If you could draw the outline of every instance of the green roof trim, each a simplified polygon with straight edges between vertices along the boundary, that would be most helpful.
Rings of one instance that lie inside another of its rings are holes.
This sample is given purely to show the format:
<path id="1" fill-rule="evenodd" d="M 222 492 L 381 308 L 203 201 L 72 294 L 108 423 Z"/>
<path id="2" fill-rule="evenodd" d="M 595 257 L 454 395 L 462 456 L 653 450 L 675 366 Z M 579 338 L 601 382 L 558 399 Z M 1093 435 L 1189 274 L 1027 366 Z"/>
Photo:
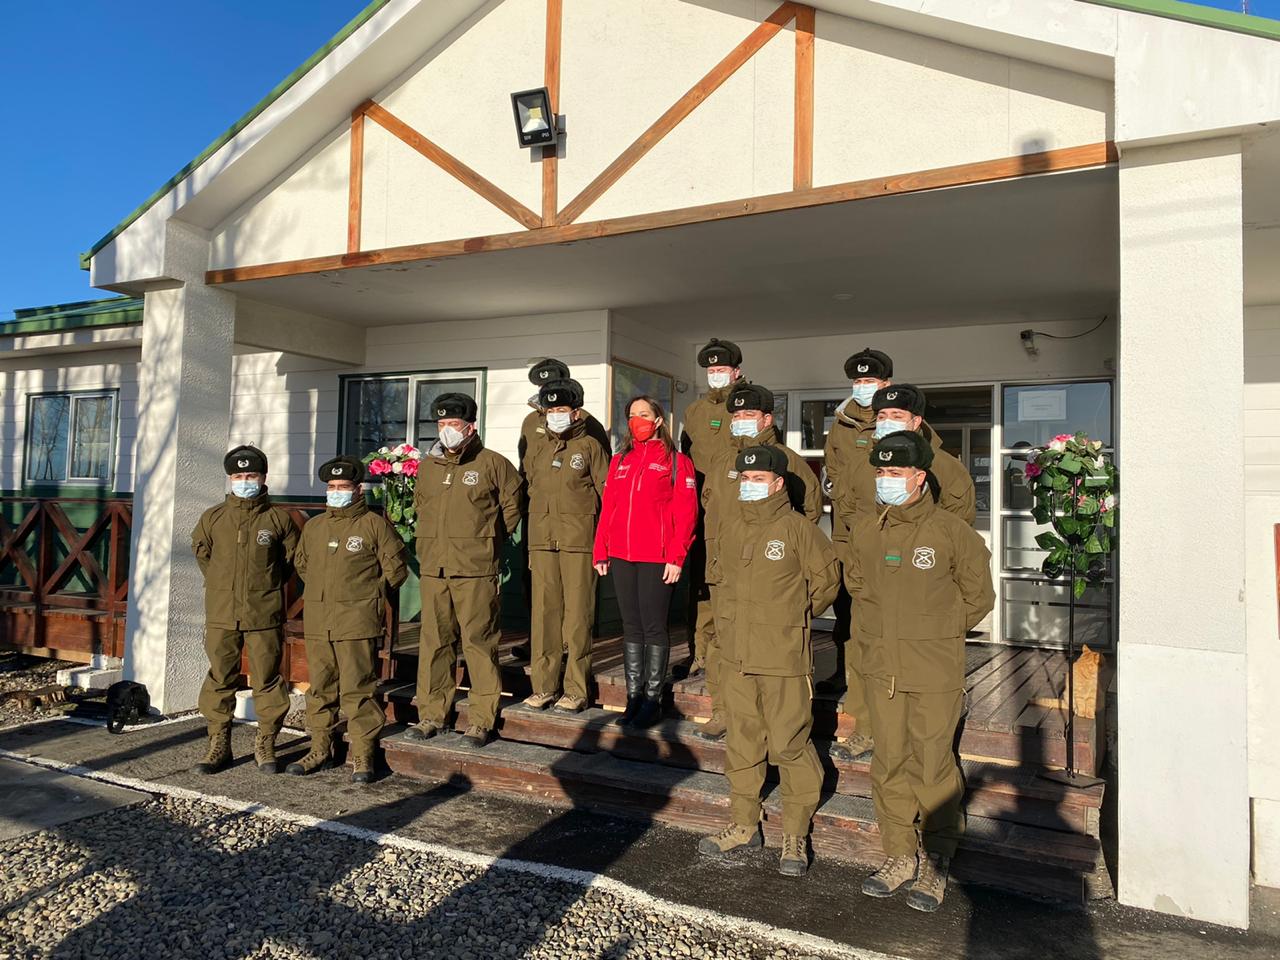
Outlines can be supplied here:
<path id="1" fill-rule="evenodd" d="M 388 3 L 391 0 L 372 0 L 369 4 L 299 67 L 280 82 L 260 101 L 193 159 L 161 186 L 138 207 L 92 246 L 90 250 L 79 255 L 81 269 L 89 269 L 91 258 L 126 229 L 171 190 L 186 178 L 249 124 Z"/>
<path id="2" fill-rule="evenodd" d="M 0 336 L 56 332 L 75 329 L 141 325 L 143 318 L 143 298 L 113 297 L 102 299 L 14 310 L 14 320 L 0 321 Z"/>
<path id="3" fill-rule="evenodd" d="M 1264 17 L 1214 8 L 1180 0 L 1081 0 L 1083 2 L 1190 23 L 1196 25 L 1225 30 L 1271 40 L 1280 40 L 1280 21 Z"/>

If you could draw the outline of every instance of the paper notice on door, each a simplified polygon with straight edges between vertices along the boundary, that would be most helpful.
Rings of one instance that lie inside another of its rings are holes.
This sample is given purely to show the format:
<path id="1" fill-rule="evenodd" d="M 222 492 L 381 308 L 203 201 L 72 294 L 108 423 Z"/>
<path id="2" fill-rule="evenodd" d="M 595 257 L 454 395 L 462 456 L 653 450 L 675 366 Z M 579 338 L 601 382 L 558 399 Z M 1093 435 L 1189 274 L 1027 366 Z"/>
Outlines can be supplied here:
<path id="1" fill-rule="evenodd" d="M 1063 389 L 1047 389 L 1045 390 L 1023 390 L 1018 395 L 1018 420 L 1023 421 L 1065 421 L 1067 413 L 1067 391 Z"/>

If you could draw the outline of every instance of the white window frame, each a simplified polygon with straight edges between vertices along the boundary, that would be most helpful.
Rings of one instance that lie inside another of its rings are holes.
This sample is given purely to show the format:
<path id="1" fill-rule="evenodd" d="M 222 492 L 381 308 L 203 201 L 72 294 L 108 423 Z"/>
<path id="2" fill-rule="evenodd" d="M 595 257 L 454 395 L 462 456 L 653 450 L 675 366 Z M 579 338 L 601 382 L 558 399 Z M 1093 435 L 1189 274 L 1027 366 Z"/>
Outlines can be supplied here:
<path id="1" fill-rule="evenodd" d="M 346 448 L 347 410 L 347 398 L 349 385 L 358 382 L 408 380 L 406 415 L 406 442 L 418 447 L 418 439 L 416 435 L 418 387 L 421 382 L 473 379 L 476 385 L 474 396 L 477 406 L 477 429 L 483 437 L 486 408 L 485 398 L 487 370 L 482 367 L 450 370 L 404 371 L 343 375 L 339 377 L 342 412 L 338 424 L 338 451 Z"/>
<path id="2" fill-rule="evenodd" d="M 27 395 L 23 450 L 22 481 L 24 487 L 78 486 L 109 489 L 114 485 L 119 424 L 119 389 L 65 390 L 44 391 Z M 35 403 L 40 400 L 64 397 L 69 400 L 67 427 L 66 469 L 64 476 L 55 479 L 33 478 L 29 476 L 29 468 L 32 464 L 33 410 Z M 78 402 L 88 399 L 106 399 L 110 401 L 108 450 L 106 455 L 107 469 L 105 478 L 93 477 L 74 477 L 70 475 L 73 463 L 75 446 L 74 428 Z"/>

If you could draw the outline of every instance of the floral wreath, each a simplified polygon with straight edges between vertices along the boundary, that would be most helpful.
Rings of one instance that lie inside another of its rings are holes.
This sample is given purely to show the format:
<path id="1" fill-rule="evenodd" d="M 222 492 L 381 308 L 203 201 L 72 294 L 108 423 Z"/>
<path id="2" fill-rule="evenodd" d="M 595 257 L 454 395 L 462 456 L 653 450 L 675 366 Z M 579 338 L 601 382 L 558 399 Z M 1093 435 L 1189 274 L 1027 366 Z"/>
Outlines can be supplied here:
<path id="1" fill-rule="evenodd" d="M 411 542 L 414 537 L 416 520 L 414 502 L 414 494 L 416 479 L 423 454 L 419 449 L 408 443 L 403 443 L 391 448 L 384 446 L 363 458 L 370 476 L 382 482 L 381 491 L 376 486 L 371 490 L 375 497 L 381 497 L 384 501 L 385 515 L 405 542 Z"/>

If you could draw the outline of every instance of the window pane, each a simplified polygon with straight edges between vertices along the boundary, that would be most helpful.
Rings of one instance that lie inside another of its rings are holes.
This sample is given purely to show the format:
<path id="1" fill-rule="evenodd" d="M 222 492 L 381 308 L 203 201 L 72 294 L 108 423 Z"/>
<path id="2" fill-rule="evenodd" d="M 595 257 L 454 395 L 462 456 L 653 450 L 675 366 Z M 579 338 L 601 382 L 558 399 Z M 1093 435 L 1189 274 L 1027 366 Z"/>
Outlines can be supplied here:
<path id="1" fill-rule="evenodd" d="M 113 397 L 76 397 L 74 405 L 74 421 L 72 433 L 72 462 L 70 474 L 71 479 L 91 479 L 105 482 L 108 478 L 112 427 Z"/>
<path id="2" fill-rule="evenodd" d="M 408 378 L 347 381 L 343 439 L 343 454 L 361 458 L 383 446 L 393 446 L 407 440 Z"/>
<path id="3" fill-rule="evenodd" d="M 976 509 L 978 513 L 990 512 L 991 506 L 991 429 L 974 427 L 969 430 L 969 461 L 968 466 L 975 485 L 976 499 Z"/>
<path id="4" fill-rule="evenodd" d="M 437 398 L 444 393 L 462 393 L 477 399 L 478 384 L 474 377 L 448 380 L 419 380 L 417 384 L 417 412 L 414 435 L 414 444 L 420 448 L 427 449 L 438 439 L 438 429 L 435 420 L 434 405 Z"/>
<path id="5" fill-rule="evenodd" d="M 1111 383 L 1099 381 L 1095 382 L 1047 384 L 1030 386 L 1005 387 L 1003 397 L 1003 442 L 1006 449 L 1047 444 L 1055 435 L 1082 432 L 1110 447 L 1112 439 L 1111 408 Z"/>
<path id="6" fill-rule="evenodd" d="M 619 448 L 627 432 L 628 406 L 632 399 L 641 395 L 651 396 L 663 404 L 667 414 L 667 421 L 674 435 L 678 436 L 673 414 L 674 406 L 674 379 L 668 375 L 634 366 L 616 358 L 612 363 L 612 391 L 611 402 L 612 424 L 610 435 L 614 450 Z"/>
<path id="7" fill-rule="evenodd" d="M 33 397 L 30 403 L 30 419 L 27 436 L 27 480 L 37 482 L 60 482 L 66 480 L 70 408 L 70 396 Z"/>
<path id="8" fill-rule="evenodd" d="M 1068 585 L 1064 582 L 1004 580 L 1003 612 L 1004 634 L 1006 640 L 1049 646 L 1066 646 L 1068 637 Z M 1089 587 L 1076 605 L 1075 620 L 1075 638 L 1077 646 L 1087 644 L 1096 649 L 1110 647 L 1111 640 L 1110 590 L 1106 587 Z"/>
<path id="9" fill-rule="evenodd" d="M 836 410 L 847 397 L 842 398 L 802 400 L 801 405 L 801 448 L 807 450 L 820 450 L 824 448 L 826 438 L 834 422 Z"/>

